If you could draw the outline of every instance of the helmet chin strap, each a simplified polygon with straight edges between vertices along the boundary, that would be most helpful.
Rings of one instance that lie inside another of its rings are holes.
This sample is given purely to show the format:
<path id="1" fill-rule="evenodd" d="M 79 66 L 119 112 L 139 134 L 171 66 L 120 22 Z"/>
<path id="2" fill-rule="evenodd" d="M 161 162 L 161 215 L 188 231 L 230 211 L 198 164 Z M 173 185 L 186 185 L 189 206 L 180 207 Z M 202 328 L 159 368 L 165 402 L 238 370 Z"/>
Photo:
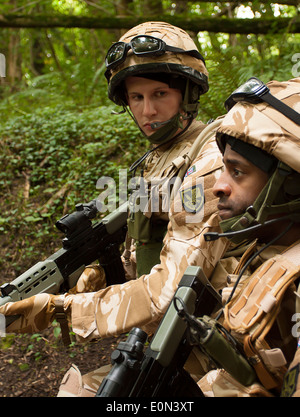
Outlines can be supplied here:
<path id="1" fill-rule="evenodd" d="M 161 145 L 168 142 L 169 140 L 174 139 L 181 135 L 186 129 L 190 124 L 189 122 L 184 129 L 182 122 L 184 120 L 188 120 L 192 121 L 192 115 L 184 116 L 180 113 L 178 113 L 170 119 L 164 122 L 156 122 L 151 124 L 151 129 L 159 129 L 151 135 L 146 137 L 152 144 Z M 180 129 L 182 130 L 176 135 L 177 130 Z"/>

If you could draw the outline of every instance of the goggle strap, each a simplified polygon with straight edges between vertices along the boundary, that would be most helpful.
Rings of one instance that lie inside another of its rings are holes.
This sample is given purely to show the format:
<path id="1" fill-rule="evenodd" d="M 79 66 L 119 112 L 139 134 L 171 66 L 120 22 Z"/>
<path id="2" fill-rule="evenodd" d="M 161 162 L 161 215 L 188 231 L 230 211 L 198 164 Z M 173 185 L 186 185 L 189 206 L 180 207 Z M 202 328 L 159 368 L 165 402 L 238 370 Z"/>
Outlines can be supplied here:
<path id="1" fill-rule="evenodd" d="M 300 114 L 290 107 L 288 106 L 280 100 L 279 100 L 271 94 L 267 92 L 260 97 L 267 103 L 280 112 L 285 116 L 291 120 L 298 125 L 300 125 Z"/>
<path id="2" fill-rule="evenodd" d="M 166 45 L 165 48 L 166 51 L 177 53 L 186 54 L 190 55 L 198 59 L 202 60 L 205 65 L 205 60 L 203 56 L 201 55 L 199 51 L 195 50 L 187 50 L 187 51 L 180 48 L 175 47 L 168 45 Z"/>

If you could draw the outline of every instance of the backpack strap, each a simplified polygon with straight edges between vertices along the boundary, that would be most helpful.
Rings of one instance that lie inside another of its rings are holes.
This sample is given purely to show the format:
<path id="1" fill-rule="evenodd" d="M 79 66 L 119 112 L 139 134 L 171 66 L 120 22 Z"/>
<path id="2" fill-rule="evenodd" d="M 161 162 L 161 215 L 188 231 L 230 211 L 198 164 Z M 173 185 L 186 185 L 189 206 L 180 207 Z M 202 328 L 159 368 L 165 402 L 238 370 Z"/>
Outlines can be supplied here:
<path id="1" fill-rule="evenodd" d="M 245 353 L 253 367 L 260 381 L 264 387 L 268 390 L 277 388 L 280 384 L 278 380 L 276 379 L 266 367 L 263 362 L 260 358 L 257 352 L 252 343 L 250 334 L 244 340 L 244 349 Z"/>

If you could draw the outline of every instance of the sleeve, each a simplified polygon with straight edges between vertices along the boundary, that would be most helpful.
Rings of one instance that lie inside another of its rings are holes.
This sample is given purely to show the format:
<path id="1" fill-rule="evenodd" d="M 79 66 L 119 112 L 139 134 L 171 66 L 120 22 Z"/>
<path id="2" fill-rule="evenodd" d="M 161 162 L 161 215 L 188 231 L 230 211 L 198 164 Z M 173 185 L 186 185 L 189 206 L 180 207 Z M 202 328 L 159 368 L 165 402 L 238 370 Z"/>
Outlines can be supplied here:
<path id="1" fill-rule="evenodd" d="M 97 292 L 86 294 L 79 294 L 75 296 L 72 305 L 72 315 L 71 319 L 73 330 L 79 338 L 90 339 L 97 337 L 106 337 L 123 333 L 128 331 L 133 327 L 139 327 L 149 332 L 153 332 L 165 312 L 188 265 L 201 265 L 208 279 L 212 273 L 216 264 L 225 251 L 228 244 L 226 239 L 222 238 L 212 242 L 205 242 L 203 234 L 209 231 L 220 231 L 217 210 L 217 201 L 212 192 L 213 186 L 223 166 L 221 156 L 213 139 L 205 145 L 187 173 L 175 197 L 170 210 L 170 219 L 167 233 L 164 240 L 164 245 L 160 255 L 160 264 L 153 267 L 149 274 L 123 284 L 111 286 Z"/>

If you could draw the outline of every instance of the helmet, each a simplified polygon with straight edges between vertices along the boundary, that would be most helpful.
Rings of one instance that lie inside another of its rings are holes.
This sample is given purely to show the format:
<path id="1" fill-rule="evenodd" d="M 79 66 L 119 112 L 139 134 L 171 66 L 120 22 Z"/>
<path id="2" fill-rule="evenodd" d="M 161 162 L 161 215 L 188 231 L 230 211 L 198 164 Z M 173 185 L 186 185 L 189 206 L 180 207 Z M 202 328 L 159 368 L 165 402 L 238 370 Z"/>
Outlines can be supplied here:
<path id="1" fill-rule="evenodd" d="M 203 61 L 187 54 L 167 52 L 159 56 L 144 55 L 139 57 L 134 54 L 128 54 L 127 59 L 119 66 L 113 70 L 105 72 L 109 83 L 108 90 L 108 95 L 111 100 L 119 105 L 124 105 L 124 97 L 119 88 L 122 82 L 129 76 L 139 75 L 153 73 L 165 73 L 177 75 L 191 80 L 195 85 L 199 86 L 199 95 L 206 93 L 208 90 L 208 73 Z M 150 35 L 163 40 L 168 45 L 177 47 L 187 51 L 192 50 L 197 50 L 197 47 L 189 35 L 183 30 L 164 22 L 145 22 L 131 29 L 120 38 L 120 42 L 129 43 L 135 36 L 142 35 Z"/>
<path id="2" fill-rule="evenodd" d="M 137 36 L 148 35 L 163 40 L 170 50 L 180 48 L 181 52 L 174 52 L 167 49 L 163 53 L 155 55 L 151 54 L 146 54 L 138 56 L 129 49 L 125 60 L 112 69 L 108 68 L 105 75 L 108 81 L 108 95 L 111 100 L 118 105 L 127 106 L 123 81 L 130 76 L 136 76 L 167 81 L 171 88 L 180 88 L 183 94 L 183 102 L 182 106 L 183 110 L 192 118 L 196 117 L 199 105 L 199 96 L 208 91 L 208 74 L 204 60 L 199 53 L 195 44 L 189 35 L 183 30 L 164 22 L 145 22 L 131 29 L 120 38 L 119 42 L 123 42 L 129 44 L 131 40 Z M 173 130 L 178 128 L 177 121 L 174 129 L 174 119 L 172 122 Z M 185 51 L 193 52 L 197 54 L 181 53 Z M 166 131 L 169 128 L 165 128 L 158 129 Z"/>
<path id="3" fill-rule="evenodd" d="M 224 153 L 226 142 L 229 142 L 232 149 L 240 154 L 262 169 L 269 173 L 269 180 L 253 204 L 241 215 L 219 222 L 223 232 L 232 232 L 244 230 L 253 225 L 262 224 L 272 215 L 283 215 L 295 221 L 300 221 L 300 118 L 300 77 L 284 82 L 272 81 L 266 84 L 272 96 L 284 103 L 298 113 L 298 120 L 293 121 L 278 110 L 265 102 L 253 103 L 242 101 L 234 105 L 224 118 L 217 132 L 216 139 L 221 152 Z M 233 233 L 232 241 L 237 243 L 241 241 L 239 237 Z M 246 234 L 239 234 L 244 238 Z"/>

